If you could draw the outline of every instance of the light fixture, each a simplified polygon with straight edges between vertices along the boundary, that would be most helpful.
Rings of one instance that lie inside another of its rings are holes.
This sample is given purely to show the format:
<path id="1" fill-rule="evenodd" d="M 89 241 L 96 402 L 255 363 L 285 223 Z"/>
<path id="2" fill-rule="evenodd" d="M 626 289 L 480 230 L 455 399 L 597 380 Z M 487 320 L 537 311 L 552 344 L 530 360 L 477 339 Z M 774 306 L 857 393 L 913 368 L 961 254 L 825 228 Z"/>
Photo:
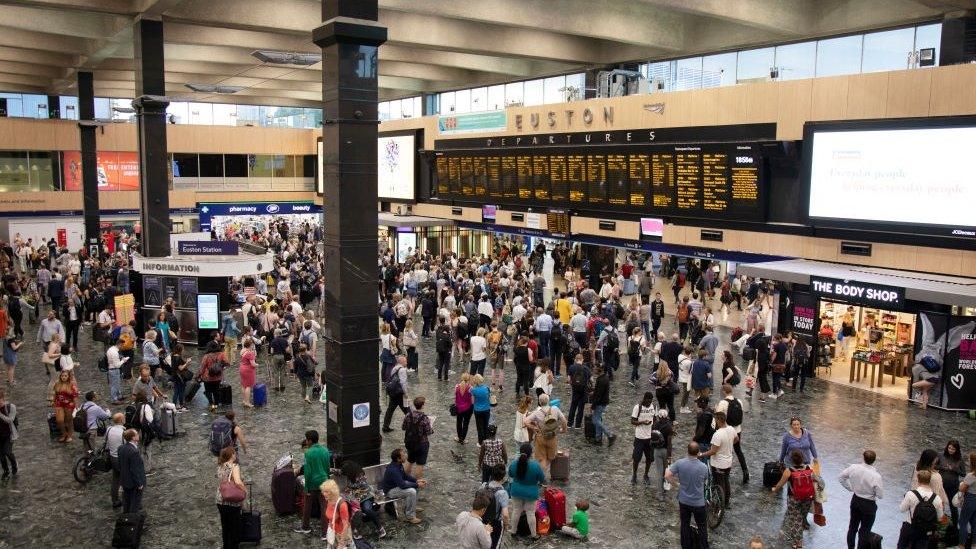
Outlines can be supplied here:
<path id="1" fill-rule="evenodd" d="M 227 94 L 234 94 L 246 88 L 242 86 L 214 85 L 210 84 L 186 83 L 185 86 L 190 89 L 196 92 L 206 93 Z"/>
<path id="2" fill-rule="evenodd" d="M 290 52 L 267 50 L 256 50 L 251 53 L 252 56 L 265 63 L 302 66 L 311 66 L 321 61 L 321 54 L 311 53 Z"/>
<path id="3" fill-rule="evenodd" d="M 112 111 L 119 113 L 132 114 L 136 112 L 134 108 L 128 107 L 112 107 Z"/>

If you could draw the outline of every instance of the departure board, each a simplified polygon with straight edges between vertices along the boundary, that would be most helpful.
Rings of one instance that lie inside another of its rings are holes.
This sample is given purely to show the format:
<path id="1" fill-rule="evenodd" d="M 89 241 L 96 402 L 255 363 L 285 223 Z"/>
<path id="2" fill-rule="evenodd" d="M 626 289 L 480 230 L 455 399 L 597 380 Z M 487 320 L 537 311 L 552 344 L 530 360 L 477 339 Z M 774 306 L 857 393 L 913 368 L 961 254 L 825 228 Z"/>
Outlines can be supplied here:
<path id="1" fill-rule="evenodd" d="M 450 195 L 448 163 L 450 158 L 444 156 L 440 156 L 436 158 L 436 168 L 437 186 L 436 184 L 437 195 L 442 197 Z"/>
<path id="2" fill-rule="evenodd" d="M 529 199 L 533 198 L 533 190 L 532 157 L 527 155 L 520 155 L 516 157 L 517 162 L 518 184 L 518 195 L 520 199 Z"/>
<path id="3" fill-rule="evenodd" d="M 450 194 L 457 196 L 461 196 L 460 165 L 460 157 L 450 157 L 448 163 Z"/>
<path id="4" fill-rule="evenodd" d="M 511 150 L 457 150 L 438 154 L 429 173 L 437 179 L 430 186 L 438 198 L 477 201 L 493 204 L 526 204 L 530 206 L 617 211 L 660 217 L 675 216 L 756 221 L 765 220 L 763 159 L 760 146 L 754 143 L 709 143 L 705 144 L 673 145 L 658 144 L 587 147 L 545 146 Z"/>
<path id="5" fill-rule="evenodd" d="M 488 192 L 489 196 L 499 198 L 503 196 L 501 173 L 501 158 L 497 156 L 489 156 L 485 158 L 488 181 Z"/>
<path id="6" fill-rule="evenodd" d="M 653 154 L 651 157 L 652 179 L 651 191 L 652 193 L 652 205 L 655 210 L 661 209 L 668 210 L 675 208 L 677 201 L 677 192 L 673 154 Z"/>
<path id="7" fill-rule="evenodd" d="M 651 169 L 649 154 L 634 153 L 629 155 L 629 172 L 630 194 L 629 199 L 630 205 L 638 207 L 644 207 L 647 203 L 647 199 L 648 187 L 651 180 Z"/>
<path id="8" fill-rule="evenodd" d="M 550 182 L 549 157 L 545 155 L 536 155 L 532 157 L 532 166 L 534 186 L 534 195 L 536 199 L 548 201 L 550 198 Z"/>
<path id="9" fill-rule="evenodd" d="M 487 178 L 486 157 L 475 157 L 472 159 L 475 190 L 475 196 L 487 196 Z"/>
<path id="10" fill-rule="evenodd" d="M 461 188 L 461 194 L 465 197 L 471 197 L 475 195 L 473 176 L 473 158 L 469 156 L 461 157 L 460 162 Z"/>
<path id="11" fill-rule="evenodd" d="M 570 227 L 569 215 L 566 210 L 558 209 L 550 209 L 547 214 L 547 229 L 551 236 L 558 237 L 569 237 Z"/>
<path id="12" fill-rule="evenodd" d="M 587 169 L 586 174 L 586 178 L 588 189 L 588 203 L 605 203 L 607 200 L 607 188 L 606 157 L 603 155 L 586 155 L 586 161 Z"/>
<path id="13" fill-rule="evenodd" d="M 503 198 L 518 198 L 517 164 L 515 156 L 503 156 L 501 159 L 501 168 L 503 187 Z"/>
<path id="14" fill-rule="evenodd" d="M 682 211 L 691 211 L 698 210 L 701 206 L 702 189 L 701 184 L 701 160 L 700 147 L 681 147 L 676 150 L 675 159 L 675 177 L 677 189 L 677 210 Z"/>
<path id="15" fill-rule="evenodd" d="M 562 154 L 553 154 L 549 156 L 550 170 L 551 200 L 558 203 L 569 200 L 569 189 L 567 177 L 566 156 Z"/>
<path id="16" fill-rule="evenodd" d="M 585 201 L 587 196 L 586 169 L 585 156 L 571 154 L 567 156 L 567 177 L 569 192 L 569 199 L 570 203 L 581 203 Z"/>
<path id="17" fill-rule="evenodd" d="M 623 154 L 608 154 L 607 159 L 606 170 L 608 189 L 608 202 L 613 205 L 618 206 L 626 206 L 629 202 L 628 170 L 627 155 Z"/>
<path id="18" fill-rule="evenodd" d="M 701 162 L 702 200 L 702 206 L 705 212 L 723 212 L 728 210 L 730 204 L 729 199 L 730 191 L 728 183 L 728 155 L 724 153 L 703 153 Z"/>

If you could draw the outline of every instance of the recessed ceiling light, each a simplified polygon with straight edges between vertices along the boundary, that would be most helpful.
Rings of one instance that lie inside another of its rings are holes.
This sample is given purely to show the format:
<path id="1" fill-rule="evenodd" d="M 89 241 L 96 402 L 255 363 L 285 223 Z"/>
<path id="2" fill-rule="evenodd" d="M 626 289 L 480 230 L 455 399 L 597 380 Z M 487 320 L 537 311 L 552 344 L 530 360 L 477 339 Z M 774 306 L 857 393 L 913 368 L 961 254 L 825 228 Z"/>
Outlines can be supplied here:
<path id="1" fill-rule="evenodd" d="M 244 86 L 238 86 L 218 85 L 208 84 L 188 83 L 184 86 L 196 92 L 206 93 L 227 94 L 234 94 L 244 89 Z"/>
<path id="2" fill-rule="evenodd" d="M 268 50 L 258 50 L 251 53 L 252 56 L 265 63 L 302 66 L 311 66 L 321 61 L 321 54 L 310 53 L 288 52 Z"/>

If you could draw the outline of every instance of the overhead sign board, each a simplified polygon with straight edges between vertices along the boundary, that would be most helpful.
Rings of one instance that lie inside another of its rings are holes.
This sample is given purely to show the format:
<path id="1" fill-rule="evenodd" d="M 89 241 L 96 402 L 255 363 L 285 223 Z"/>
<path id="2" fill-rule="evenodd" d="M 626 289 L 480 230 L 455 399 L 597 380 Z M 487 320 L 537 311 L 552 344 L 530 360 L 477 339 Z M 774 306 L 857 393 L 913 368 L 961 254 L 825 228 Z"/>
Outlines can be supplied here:
<path id="1" fill-rule="evenodd" d="M 812 291 L 824 297 L 834 298 L 859 304 L 898 309 L 904 308 L 905 300 L 905 288 L 848 280 L 811 276 L 810 285 Z"/>
<path id="2" fill-rule="evenodd" d="M 254 202 L 232 203 L 197 203 L 197 208 L 199 215 L 201 231 L 210 231 L 213 216 L 244 216 L 267 215 L 316 214 L 322 213 L 322 207 L 309 201 L 300 202 Z"/>
<path id="3" fill-rule="evenodd" d="M 226 240 L 221 241 L 178 241 L 177 252 L 180 255 L 203 256 L 211 256 L 215 255 L 222 256 L 235 256 L 240 254 L 240 247 L 238 241 Z"/>

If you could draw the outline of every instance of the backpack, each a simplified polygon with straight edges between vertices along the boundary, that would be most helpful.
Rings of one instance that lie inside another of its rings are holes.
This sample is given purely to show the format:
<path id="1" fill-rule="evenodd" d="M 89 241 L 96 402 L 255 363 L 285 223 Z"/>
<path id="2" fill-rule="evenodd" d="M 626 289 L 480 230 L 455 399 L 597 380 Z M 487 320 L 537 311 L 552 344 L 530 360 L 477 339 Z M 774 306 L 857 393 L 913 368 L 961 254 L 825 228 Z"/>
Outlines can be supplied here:
<path id="1" fill-rule="evenodd" d="M 584 368 L 580 367 L 571 375 L 571 384 L 573 391 L 578 393 L 586 390 L 590 386 L 590 381 Z"/>
<path id="2" fill-rule="evenodd" d="M 87 433 L 87 406 L 82 405 L 75 414 L 73 418 L 73 431 L 79 434 Z"/>
<path id="3" fill-rule="evenodd" d="M 917 497 L 919 501 L 916 505 L 911 518 L 911 526 L 916 533 L 930 533 L 937 529 L 939 521 L 938 514 L 933 502 L 936 496 L 935 492 L 926 500 L 916 489 L 911 492 Z"/>
<path id="4" fill-rule="evenodd" d="M 445 353 L 450 351 L 452 343 L 451 334 L 450 329 L 445 326 L 437 330 L 436 337 L 436 350 L 440 353 Z"/>
<path id="5" fill-rule="evenodd" d="M 403 422 L 404 438 L 405 445 L 418 443 L 422 438 L 422 432 L 423 426 L 422 422 L 417 419 L 417 414 L 410 412 L 405 415 Z"/>
<path id="6" fill-rule="evenodd" d="M 497 496 L 499 491 L 505 491 L 505 487 L 490 488 L 487 483 L 483 483 L 481 487 L 476 491 L 475 496 L 482 495 L 488 498 L 489 503 L 482 517 L 483 524 L 490 524 L 501 520 L 502 508 L 498 505 Z"/>
<path id="7" fill-rule="evenodd" d="M 225 418 L 218 418 L 212 425 L 209 445 L 210 451 L 213 455 L 219 455 L 222 449 L 233 445 L 233 424 Z"/>
<path id="8" fill-rule="evenodd" d="M 99 371 L 103 373 L 108 373 L 109 367 L 107 356 L 102 355 L 98 362 L 97 366 Z"/>
<path id="9" fill-rule="evenodd" d="M 609 327 L 606 330 L 607 337 L 605 341 L 604 349 L 607 351 L 616 351 L 619 347 L 619 338 L 615 328 Z"/>
<path id="10" fill-rule="evenodd" d="M 728 406 L 726 412 L 726 418 L 727 424 L 733 427 L 738 427 L 742 425 L 743 417 L 743 410 L 741 402 L 737 399 L 728 400 Z"/>
<path id="11" fill-rule="evenodd" d="M 558 421 L 550 406 L 543 419 L 540 431 L 541 436 L 545 439 L 551 439 L 555 438 L 559 425 Z"/>
<path id="12" fill-rule="evenodd" d="M 806 469 L 792 470 L 790 477 L 790 484 L 792 496 L 799 501 L 812 501 L 815 496 L 815 490 L 813 478 L 813 470 L 807 467 Z M 933 509 L 933 516 L 934 514 L 934 506 Z"/>
<path id="13" fill-rule="evenodd" d="M 396 367 L 391 371 L 390 376 L 384 383 L 385 392 L 392 397 L 402 395 L 404 392 L 399 375 L 400 367 Z"/>
<path id="14" fill-rule="evenodd" d="M 640 340 L 629 339 L 628 346 L 628 355 L 629 359 L 636 362 L 640 356 Z"/>
<path id="15" fill-rule="evenodd" d="M 689 306 L 683 304 L 678 307 L 677 316 L 678 322 L 683 323 L 687 322 L 689 318 Z"/>
<path id="16" fill-rule="evenodd" d="M 212 377 L 219 377 L 222 373 L 222 368 L 220 362 L 216 358 L 212 358 L 207 368 L 208 375 Z"/>

